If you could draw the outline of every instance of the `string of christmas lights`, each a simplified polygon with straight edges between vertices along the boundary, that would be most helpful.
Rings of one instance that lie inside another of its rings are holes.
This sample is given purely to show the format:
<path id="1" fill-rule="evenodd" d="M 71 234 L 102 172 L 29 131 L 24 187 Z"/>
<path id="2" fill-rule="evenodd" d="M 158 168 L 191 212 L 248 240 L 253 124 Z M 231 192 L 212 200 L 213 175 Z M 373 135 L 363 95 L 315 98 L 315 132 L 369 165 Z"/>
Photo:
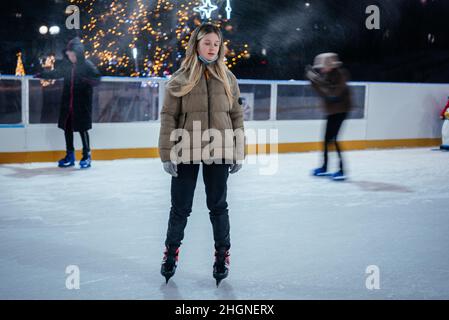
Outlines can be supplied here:
<path id="1" fill-rule="evenodd" d="M 84 24 L 82 28 L 82 40 L 86 47 L 86 57 L 92 58 L 105 73 L 111 75 L 160 77 L 169 75 L 178 68 L 183 57 L 189 40 L 189 36 L 195 27 L 205 21 L 210 21 L 222 28 L 225 39 L 226 49 L 226 64 L 230 69 L 242 59 L 248 59 L 250 56 L 248 44 L 235 44 L 227 37 L 232 35 L 233 27 L 229 19 L 231 7 L 230 0 L 223 0 L 213 1 L 215 6 L 227 11 L 224 17 L 214 10 L 214 15 L 207 19 L 202 19 L 200 8 L 213 0 L 190 1 L 186 0 L 175 1 L 165 0 L 67 0 L 72 4 L 77 5 L 82 13 L 87 13 L 82 17 Z"/>
<path id="2" fill-rule="evenodd" d="M 47 56 L 41 63 L 42 68 L 47 71 L 51 71 L 54 70 L 56 59 L 55 60 L 55 55 L 51 54 Z M 43 88 L 54 84 L 56 80 L 52 79 L 41 79 L 40 82 Z"/>

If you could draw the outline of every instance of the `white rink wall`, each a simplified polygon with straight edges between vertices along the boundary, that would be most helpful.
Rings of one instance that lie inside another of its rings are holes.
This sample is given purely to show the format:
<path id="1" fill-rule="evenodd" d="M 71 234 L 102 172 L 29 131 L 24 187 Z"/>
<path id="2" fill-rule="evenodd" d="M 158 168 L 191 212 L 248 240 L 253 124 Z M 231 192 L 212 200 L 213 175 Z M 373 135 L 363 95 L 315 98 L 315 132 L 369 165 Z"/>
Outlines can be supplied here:
<path id="1" fill-rule="evenodd" d="M 340 139 L 344 141 L 369 141 L 411 139 L 436 139 L 441 138 L 441 128 L 442 124 L 439 118 L 439 113 L 446 102 L 449 95 L 449 84 L 369 83 L 354 82 L 353 85 L 366 85 L 365 114 L 365 119 L 346 120 Z M 126 149 L 157 148 L 160 124 L 158 120 L 147 122 L 119 123 L 94 123 L 91 133 L 91 149 Z M 19 152 L 56 151 L 64 149 L 64 138 L 61 130 L 57 128 L 55 124 L 28 124 L 17 127 L 0 127 L 0 153 Z M 319 142 L 322 138 L 323 120 L 309 120 L 275 121 L 267 121 L 249 121 L 244 124 L 247 129 L 278 129 L 279 143 L 296 143 Z M 79 136 L 75 135 L 76 148 L 80 146 Z M 249 137 L 248 144 L 255 144 L 262 142 L 255 141 Z"/>
<path id="2" fill-rule="evenodd" d="M 442 123 L 439 119 L 440 112 L 446 104 L 449 93 L 449 85 L 433 84 L 409 84 L 387 83 L 370 83 L 368 86 L 368 95 L 366 136 L 366 140 L 407 139 L 434 138 L 441 138 L 441 129 Z"/>

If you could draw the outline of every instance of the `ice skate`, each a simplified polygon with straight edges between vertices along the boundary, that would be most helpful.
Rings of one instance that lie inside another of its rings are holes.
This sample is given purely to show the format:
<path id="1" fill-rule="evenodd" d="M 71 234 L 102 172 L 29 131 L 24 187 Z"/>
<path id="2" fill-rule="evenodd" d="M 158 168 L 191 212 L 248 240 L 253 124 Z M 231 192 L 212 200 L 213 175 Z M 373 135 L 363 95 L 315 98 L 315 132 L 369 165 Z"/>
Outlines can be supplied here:
<path id="1" fill-rule="evenodd" d="M 164 254 L 163 261 L 161 267 L 161 272 L 162 276 L 164 276 L 166 280 L 166 284 L 168 283 L 169 279 L 173 276 L 174 276 L 177 266 L 179 252 L 179 248 L 175 247 L 166 247 Z"/>
<path id="2" fill-rule="evenodd" d="M 58 167 L 63 168 L 74 166 L 75 162 L 75 155 L 74 151 L 67 151 L 66 156 L 62 159 L 58 161 Z"/>
<path id="3" fill-rule="evenodd" d="M 329 176 L 332 174 L 328 172 L 327 173 L 327 169 L 323 167 L 319 167 L 321 168 L 314 169 L 312 172 L 312 175 L 316 177 L 324 177 Z"/>
<path id="4" fill-rule="evenodd" d="M 91 155 L 89 152 L 86 156 L 85 154 L 82 159 L 81 159 L 79 164 L 81 169 L 85 169 L 91 167 Z"/>
<path id="5" fill-rule="evenodd" d="M 331 175 L 332 180 L 337 181 L 343 181 L 347 180 L 347 178 L 342 170 L 339 171 Z"/>
<path id="6" fill-rule="evenodd" d="M 215 251 L 215 262 L 213 268 L 213 276 L 216 280 L 216 284 L 218 288 L 220 282 L 228 276 L 229 272 L 230 261 L 230 257 L 229 250 L 227 250 L 222 248 Z"/>

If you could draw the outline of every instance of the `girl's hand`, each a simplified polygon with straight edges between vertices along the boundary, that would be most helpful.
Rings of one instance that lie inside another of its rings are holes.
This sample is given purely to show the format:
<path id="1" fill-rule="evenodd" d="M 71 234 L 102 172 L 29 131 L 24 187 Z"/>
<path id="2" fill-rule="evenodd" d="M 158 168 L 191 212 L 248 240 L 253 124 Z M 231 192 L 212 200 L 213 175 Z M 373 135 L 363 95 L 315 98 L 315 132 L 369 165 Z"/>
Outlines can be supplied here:
<path id="1" fill-rule="evenodd" d="M 177 171 L 177 165 L 174 163 L 170 161 L 164 161 L 163 163 L 163 167 L 166 172 L 174 177 L 176 177 L 178 176 Z"/>

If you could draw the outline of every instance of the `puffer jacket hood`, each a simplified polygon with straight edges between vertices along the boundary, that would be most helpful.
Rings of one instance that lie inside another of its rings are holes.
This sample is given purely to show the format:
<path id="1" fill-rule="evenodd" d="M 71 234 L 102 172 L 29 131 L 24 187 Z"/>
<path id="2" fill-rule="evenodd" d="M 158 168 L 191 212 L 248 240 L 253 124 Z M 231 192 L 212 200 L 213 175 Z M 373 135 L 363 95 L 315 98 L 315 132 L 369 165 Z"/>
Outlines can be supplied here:
<path id="1" fill-rule="evenodd" d="M 71 40 L 68 43 L 64 51 L 65 54 L 68 51 L 74 51 L 77 57 L 77 61 L 82 62 L 85 60 L 85 56 L 84 54 L 85 48 L 79 37 L 76 37 Z"/>

